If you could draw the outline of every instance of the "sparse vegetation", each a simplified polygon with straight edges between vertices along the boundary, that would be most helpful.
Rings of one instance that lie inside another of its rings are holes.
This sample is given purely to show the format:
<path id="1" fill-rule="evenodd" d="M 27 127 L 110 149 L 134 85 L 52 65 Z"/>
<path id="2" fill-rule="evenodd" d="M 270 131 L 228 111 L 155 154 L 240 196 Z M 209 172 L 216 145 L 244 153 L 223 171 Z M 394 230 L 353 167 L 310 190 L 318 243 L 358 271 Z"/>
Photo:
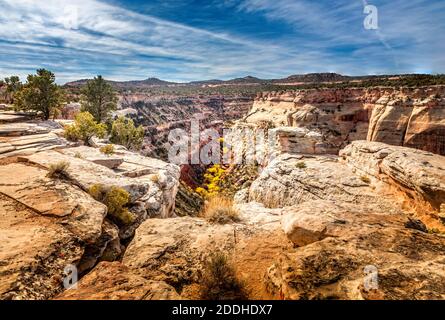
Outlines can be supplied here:
<path id="1" fill-rule="evenodd" d="M 108 145 L 103 146 L 99 149 L 101 153 L 105 154 L 106 155 L 113 155 L 115 152 L 114 146 L 112 144 L 108 144 Z"/>
<path id="2" fill-rule="evenodd" d="M 360 178 L 362 182 L 369 184 L 371 183 L 371 182 L 370 178 L 364 175 L 362 176 L 360 177 L 362 178 Z"/>
<path id="3" fill-rule="evenodd" d="M 118 119 L 113 122 L 111 131 L 110 140 L 113 143 L 117 144 L 122 145 L 131 150 L 141 150 L 144 139 L 144 130 L 142 126 L 136 128 L 132 119 L 127 118 L 123 117 L 119 117 Z"/>
<path id="4" fill-rule="evenodd" d="M 205 204 L 201 215 L 207 220 L 211 223 L 220 224 L 226 224 L 236 222 L 240 220 L 238 211 L 234 208 L 233 201 L 228 198 L 220 196 L 215 196 L 208 199 Z"/>
<path id="5" fill-rule="evenodd" d="M 296 167 L 300 169 L 304 169 L 308 167 L 307 166 L 305 162 L 298 162 L 296 165 Z"/>
<path id="6" fill-rule="evenodd" d="M 69 163 L 65 161 L 61 161 L 54 164 L 51 164 L 48 169 L 48 177 L 54 179 L 64 179 L 68 177 L 69 176 L 67 171 L 69 167 Z"/>
<path id="7" fill-rule="evenodd" d="M 442 236 L 445 236 L 445 232 L 443 232 L 437 228 L 431 228 L 433 229 L 428 229 L 428 233 Z"/>
<path id="8" fill-rule="evenodd" d="M 92 197 L 96 200 L 106 205 L 108 209 L 108 214 L 117 224 L 122 225 L 127 225 L 133 223 L 136 217 L 126 208 L 130 201 L 130 194 L 125 190 L 121 188 L 115 186 L 109 187 L 99 184 L 90 187 L 89 192 Z"/>
<path id="9" fill-rule="evenodd" d="M 64 136 L 67 140 L 72 141 L 81 141 L 88 146 L 91 138 L 95 136 L 102 138 L 106 135 L 106 126 L 103 124 L 98 124 L 90 113 L 86 112 L 82 112 L 76 115 L 74 124 L 65 126 Z"/>
<path id="10" fill-rule="evenodd" d="M 84 158 L 82 154 L 78 151 L 75 153 L 75 158 L 82 159 Z"/>
<path id="11" fill-rule="evenodd" d="M 204 269 L 201 284 L 201 299 L 206 300 L 218 301 L 219 300 L 246 300 L 248 296 L 243 283 L 239 281 L 236 277 L 235 271 L 229 260 L 228 256 L 224 252 L 218 251 L 210 255 L 204 265 Z"/>
<path id="12" fill-rule="evenodd" d="M 414 87 L 438 85 L 445 85 L 445 75 L 436 75 L 409 74 L 405 75 L 394 75 L 353 77 L 343 81 L 327 82 L 320 82 L 311 80 L 310 82 L 296 85 L 284 85 L 282 79 L 277 83 L 273 81 L 268 81 L 254 85 L 238 83 L 230 85 L 212 86 L 183 85 L 179 86 L 160 86 L 141 88 L 134 88 L 134 90 L 150 95 L 186 96 L 195 95 L 230 95 L 234 96 L 238 95 L 255 97 L 255 95 L 262 92 L 283 91 L 289 91 L 305 89 L 344 88 L 396 87 Z M 78 94 L 80 88 L 76 87 L 66 87 L 74 94 Z M 117 85 L 114 89 L 122 93 L 127 92 L 129 88 L 120 88 Z"/>

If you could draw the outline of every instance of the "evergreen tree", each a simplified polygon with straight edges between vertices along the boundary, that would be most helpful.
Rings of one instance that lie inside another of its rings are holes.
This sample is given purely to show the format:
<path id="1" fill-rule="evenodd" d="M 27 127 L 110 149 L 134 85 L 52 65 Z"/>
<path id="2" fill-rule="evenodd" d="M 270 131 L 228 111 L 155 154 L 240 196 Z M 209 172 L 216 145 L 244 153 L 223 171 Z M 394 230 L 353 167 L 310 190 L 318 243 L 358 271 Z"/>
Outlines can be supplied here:
<path id="1" fill-rule="evenodd" d="M 99 123 L 104 122 L 108 120 L 112 111 L 116 110 L 117 106 L 117 97 L 111 85 L 106 82 L 101 75 L 87 82 L 85 86 L 82 90 L 83 97 L 82 108 L 82 112 L 88 112 L 94 116 L 95 120 Z"/>
<path id="2" fill-rule="evenodd" d="M 55 75 L 50 71 L 43 69 L 38 69 L 36 75 L 29 75 L 27 78 L 27 82 L 15 95 L 15 104 L 18 109 L 28 111 L 37 111 L 44 120 L 48 120 L 51 116 L 55 116 L 62 105 L 64 99 L 63 92 L 55 82 Z"/>

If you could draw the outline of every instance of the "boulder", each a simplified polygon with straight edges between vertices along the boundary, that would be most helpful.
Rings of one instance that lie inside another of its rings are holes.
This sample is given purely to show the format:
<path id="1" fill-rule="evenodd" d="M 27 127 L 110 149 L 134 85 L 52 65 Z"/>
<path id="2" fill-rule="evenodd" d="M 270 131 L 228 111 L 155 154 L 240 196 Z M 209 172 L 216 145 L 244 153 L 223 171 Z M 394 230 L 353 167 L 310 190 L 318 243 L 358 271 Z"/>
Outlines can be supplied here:
<path id="1" fill-rule="evenodd" d="M 429 234 L 412 227 L 412 221 L 401 215 L 390 215 L 361 206 L 330 202 L 310 201 L 296 206 L 284 213 L 283 226 L 288 236 L 298 247 L 282 254 L 278 260 L 268 269 L 265 278 L 268 289 L 286 299 L 445 299 L 445 238 Z"/>
<path id="2" fill-rule="evenodd" d="M 180 296 L 176 292 L 174 288 L 161 281 L 155 281 L 147 280 L 136 274 L 129 268 L 118 262 L 102 262 L 95 267 L 91 272 L 80 280 L 76 288 L 67 290 L 55 298 L 57 300 L 179 300 Z"/>
<path id="3" fill-rule="evenodd" d="M 250 201 L 256 201 L 264 204 L 265 206 L 275 208 L 295 205 L 310 200 L 334 200 L 338 202 L 353 203 L 363 203 L 372 202 L 377 203 L 383 208 L 391 208 L 393 200 L 377 193 L 374 187 L 366 179 L 353 173 L 349 167 L 339 162 L 336 156 L 321 156 L 299 155 L 282 154 L 274 159 L 262 172 L 259 177 L 250 188 L 249 197 Z"/>
<path id="4" fill-rule="evenodd" d="M 147 158 L 125 151 L 115 154 L 123 160 L 123 163 L 115 170 L 94 163 L 80 157 L 72 156 L 72 154 L 78 154 L 83 155 L 81 151 L 88 147 L 62 149 L 60 152 L 53 151 L 37 153 L 22 159 L 48 168 L 52 164 L 63 161 L 70 163 L 67 171 L 71 179 L 83 189 L 87 191 L 91 186 L 99 184 L 107 186 L 116 186 L 124 189 L 131 194 L 131 204 L 143 203 L 148 215 L 155 217 L 168 217 L 173 215 L 174 206 L 174 202 L 179 182 L 179 167 L 171 165 L 159 160 Z M 97 151 L 88 151 L 87 154 L 95 153 Z"/>
<path id="5" fill-rule="evenodd" d="M 0 299 L 49 299 L 63 290 L 64 269 L 71 265 L 77 266 L 82 259 L 87 246 L 94 246 L 102 234 L 102 228 L 103 220 L 106 214 L 106 207 L 93 199 L 79 188 L 61 180 L 46 178 L 47 171 L 39 167 L 26 165 L 22 163 L 12 163 L 0 166 L 0 275 Z"/>
<path id="6" fill-rule="evenodd" d="M 382 143 L 361 141 L 357 141 L 346 147 L 340 154 L 343 162 L 359 173 L 368 175 L 377 179 L 381 180 L 402 190 L 418 201 L 428 202 L 436 211 L 440 211 L 441 204 L 445 203 L 445 157 L 419 150 L 402 147 L 390 146 Z"/>
<path id="7" fill-rule="evenodd" d="M 136 235 L 125 253 L 122 263 L 145 278 L 158 281 L 164 281 L 178 289 L 179 293 L 185 298 L 197 299 L 199 296 L 189 294 L 189 289 L 199 284 L 202 276 L 203 263 L 211 253 L 220 250 L 226 253 L 231 259 L 241 279 L 246 280 L 246 284 L 251 290 L 251 298 L 270 298 L 263 285 L 262 277 L 267 269 L 282 250 L 290 245 L 282 233 L 280 226 L 280 209 L 267 209 L 257 203 L 237 205 L 240 221 L 232 224 L 220 225 L 211 224 L 205 220 L 198 218 L 185 217 L 169 219 L 148 219 L 136 231 Z"/>

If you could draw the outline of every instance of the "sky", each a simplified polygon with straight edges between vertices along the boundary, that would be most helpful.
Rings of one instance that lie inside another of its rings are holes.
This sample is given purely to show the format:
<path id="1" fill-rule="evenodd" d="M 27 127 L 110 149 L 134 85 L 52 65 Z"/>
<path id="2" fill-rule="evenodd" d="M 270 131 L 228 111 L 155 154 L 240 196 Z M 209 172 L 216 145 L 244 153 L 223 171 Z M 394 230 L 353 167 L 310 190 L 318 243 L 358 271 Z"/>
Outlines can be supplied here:
<path id="1" fill-rule="evenodd" d="M 18 74 L 22 79 L 39 68 L 46 68 L 54 72 L 59 83 L 92 77 L 99 74 L 110 80 L 138 80 L 154 77 L 170 81 L 183 82 L 212 79 L 228 79 L 250 75 L 262 78 L 280 78 L 295 74 L 318 72 L 334 72 L 351 75 L 417 73 L 445 73 L 445 0 L 439 0 L 232 0 L 42 0 L 0 0 L 0 78 Z M 377 29 L 365 28 L 364 21 L 367 16 L 363 9 L 368 5 L 376 6 L 378 20 Z"/>

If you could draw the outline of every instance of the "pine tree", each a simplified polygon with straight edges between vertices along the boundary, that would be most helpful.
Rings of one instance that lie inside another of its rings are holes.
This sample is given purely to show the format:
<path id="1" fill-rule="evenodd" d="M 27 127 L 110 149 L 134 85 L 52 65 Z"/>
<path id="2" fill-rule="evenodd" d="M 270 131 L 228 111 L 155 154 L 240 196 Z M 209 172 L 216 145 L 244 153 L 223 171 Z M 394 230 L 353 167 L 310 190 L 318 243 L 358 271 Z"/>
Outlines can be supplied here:
<path id="1" fill-rule="evenodd" d="M 51 116 L 55 116 L 62 105 L 64 98 L 63 92 L 55 82 L 55 75 L 50 71 L 43 69 L 38 69 L 36 75 L 29 75 L 27 78 L 27 83 L 14 95 L 16 107 L 21 110 L 38 112 L 44 120 L 48 120 Z"/>
<path id="2" fill-rule="evenodd" d="M 116 110 L 117 106 L 117 97 L 111 85 L 106 82 L 101 75 L 87 82 L 85 86 L 82 90 L 83 97 L 82 110 L 84 112 L 88 112 L 92 114 L 98 123 L 104 122 L 108 120 L 112 111 Z"/>

